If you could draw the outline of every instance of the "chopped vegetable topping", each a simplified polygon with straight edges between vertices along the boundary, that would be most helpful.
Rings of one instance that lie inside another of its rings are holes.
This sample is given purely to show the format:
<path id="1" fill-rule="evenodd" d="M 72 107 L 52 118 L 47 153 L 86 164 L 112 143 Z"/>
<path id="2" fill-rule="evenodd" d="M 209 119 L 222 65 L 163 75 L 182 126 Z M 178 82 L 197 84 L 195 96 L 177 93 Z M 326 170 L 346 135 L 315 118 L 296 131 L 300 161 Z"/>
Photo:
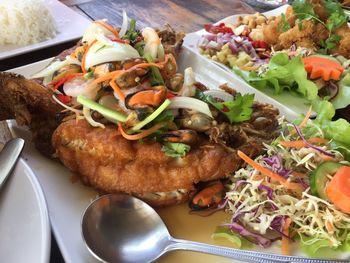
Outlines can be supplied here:
<path id="1" fill-rule="evenodd" d="M 331 79 L 335 80 L 339 80 L 344 69 L 341 65 L 332 59 L 327 59 L 326 57 L 312 56 L 308 56 L 310 57 L 303 58 L 304 66 L 305 64 L 305 69 L 310 75 L 310 79 L 316 79 L 321 77 L 323 80 L 328 81 Z"/>
<path id="2" fill-rule="evenodd" d="M 165 155 L 172 157 L 183 157 L 189 152 L 191 148 L 189 145 L 182 143 L 165 143 L 162 148 L 161 150 L 165 153 Z"/>
<path id="3" fill-rule="evenodd" d="M 342 211 L 346 213 L 350 214 L 350 167 L 348 166 L 341 166 L 337 171 L 326 188 L 326 194 L 327 196 L 334 205 Z"/>

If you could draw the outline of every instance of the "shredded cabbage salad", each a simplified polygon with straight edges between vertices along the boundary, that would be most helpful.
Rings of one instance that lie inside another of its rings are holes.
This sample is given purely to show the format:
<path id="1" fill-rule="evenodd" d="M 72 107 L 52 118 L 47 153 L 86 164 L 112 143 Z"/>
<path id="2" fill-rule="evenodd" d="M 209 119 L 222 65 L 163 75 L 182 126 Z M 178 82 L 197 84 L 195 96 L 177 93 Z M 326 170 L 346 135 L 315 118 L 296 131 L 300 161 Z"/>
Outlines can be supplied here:
<path id="1" fill-rule="evenodd" d="M 343 212 L 330 202 L 314 195 L 310 189 L 310 174 L 322 163 L 329 160 L 340 164 L 349 165 L 341 152 L 332 147 L 332 139 L 312 148 L 307 145 L 295 148 L 291 147 L 286 147 L 284 142 L 292 142 L 298 140 L 312 140 L 309 138 L 317 138 L 326 139 L 327 137 L 317 121 L 309 121 L 301 128 L 281 118 L 282 131 L 281 136 L 270 145 L 265 144 L 266 154 L 257 157 L 254 162 L 285 178 L 287 182 L 299 184 L 303 190 L 298 192 L 286 188 L 285 186 L 249 165 L 235 172 L 229 179 L 225 198 L 226 204 L 226 210 L 231 216 L 231 220 L 223 225 L 235 235 L 239 234 L 243 238 L 263 247 L 269 247 L 273 242 L 284 238 L 290 241 L 299 240 L 305 252 L 311 256 L 316 256 L 320 248 L 326 248 L 337 251 L 349 251 L 350 245 L 350 215 Z M 291 221 L 289 231 L 285 232 L 284 227 L 287 220 Z"/>

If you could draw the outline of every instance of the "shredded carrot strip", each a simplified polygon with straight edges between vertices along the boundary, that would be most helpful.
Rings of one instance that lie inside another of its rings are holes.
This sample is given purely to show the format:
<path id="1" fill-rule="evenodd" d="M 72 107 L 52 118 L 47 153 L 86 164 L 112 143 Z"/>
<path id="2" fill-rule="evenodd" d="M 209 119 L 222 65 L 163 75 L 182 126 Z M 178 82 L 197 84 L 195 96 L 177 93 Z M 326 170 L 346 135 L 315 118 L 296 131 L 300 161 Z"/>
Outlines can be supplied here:
<path id="1" fill-rule="evenodd" d="M 87 72 L 85 68 L 85 64 L 86 56 L 89 50 L 97 41 L 98 40 L 95 40 L 91 42 L 90 45 L 89 44 L 85 50 L 84 54 L 82 58 L 81 65 L 82 70 L 84 74 Z"/>
<path id="2" fill-rule="evenodd" d="M 320 157 L 325 161 L 330 161 L 335 160 L 335 158 L 331 156 L 330 156 L 320 153 Z"/>
<path id="3" fill-rule="evenodd" d="M 110 85 L 117 94 L 120 99 L 124 101 L 125 99 L 125 94 L 121 91 L 120 87 L 116 84 L 115 79 L 118 77 L 114 77 L 109 83 Z"/>
<path id="4" fill-rule="evenodd" d="M 283 233 L 284 235 L 282 237 L 282 254 L 285 255 L 290 255 L 289 240 L 287 237 L 285 237 L 289 235 L 289 229 L 290 225 L 292 222 L 290 218 L 287 218 L 283 226 Z M 285 234 L 286 236 L 284 236 Z"/>
<path id="5" fill-rule="evenodd" d="M 287 179 L 272 171 L 267 168 L 264 167 L 257 163 L 248 156 L 241 151 L 238 150 L 237 155 L 238 153 L 238 156 L 255 169 L 264 175 L 269 177 L 285 186 L 287 188 L 294 191 L 301 192 L 304 190 L 301 184 L 288 182 Z"/>
<path id="6" fill-rule="evenodd" d="M 107 80 L 113 79 L 114 77 L 119 76 L 126 71 L 122 70 L 115 70 L 117 71 L 113 71 L 106 74 L 101 77 L 98 78 L 94 80 L 94 83 L 97 84 L 103 82 Z"/>
<path id="7" fill-rule="evenodd" d="M 308 145 L 304 142 L 306 141 L 301 140 L 298 140 L 294 141 L 281 141 L 278 143 L 285 147 L 292 148 L 297 148 L 308 147 Z M 323 138 L 313 137 L 314 138 L 309 138 L 307 141 L 310 143 L 314 143 L 325 144 L 329 142 L 328 140 Z"/>
<path id="8" fill-rule="evenodd" d="M 119 33 L 115 28 L 104 21 L 102 20 L 98 20 L 93 22 L 96 23 L 102 26 L 108 30 L 117 38 L 119 38 Z"/>
<path id="9" fill-rule="evenodd" d="M 150 128 L 146 130 L 144 130 L 140 133 L 131 135 L 126 133 L 123 129 L 122 125 L 119 122 L 118 124 L 118 128 L 121 134 L 125 139 L 132 140 L 138 140 L 146 137 L 155 132 L 161 128 L 162 128 L 164 124 L 161 123 L 157 124 Z"/>
<path id="10" fill-rule="evenodd" d="M 312 111 L 312 106 L 310 106 L 310 107 L 304 118 L 300 124 L 298 126 L 300 129 L 304 127 L 307 123 L 310 118 Z M 296 131 L 295 129 L 291 131 L 290 134 L 293 135 L 297 132 Z"/>
<path id="11" fill-rule="evenodd" d="M 70 80 L 78 76 L 82 76 L 84 74 L 82 73 L 71 73 L 73 74 L 68 74 L 63 77 L 48 84 L 48 86 L 53 85 L 54 85 L 53 90 L 57 90 L 61 85 Z"/>
<path id="12" fill-rule="evenodd" d="M 155 67 L 162 68 L 164 65 L 160 63 L 141 63 L 137 64 L 128 69 L 128 71 L 131 71 L 138 68 L 146 68 L 154 66 Z"/>
<path id="13" fill-rule="evenodd" d="M 292 175 L 295 177 L 305 177 L 306 175 L 306 174 L 294 171 L 293 170 Z"/>

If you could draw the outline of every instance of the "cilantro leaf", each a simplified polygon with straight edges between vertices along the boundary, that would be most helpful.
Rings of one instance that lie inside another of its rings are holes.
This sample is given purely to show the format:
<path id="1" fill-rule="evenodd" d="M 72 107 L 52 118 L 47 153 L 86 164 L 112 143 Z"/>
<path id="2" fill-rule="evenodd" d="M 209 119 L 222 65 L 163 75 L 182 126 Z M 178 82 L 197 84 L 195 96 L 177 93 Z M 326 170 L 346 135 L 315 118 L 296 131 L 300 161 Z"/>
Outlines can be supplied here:
<path id="1" fill-rule="evenodd" d="M 213 106 L 217 109 L 223 114 L 227 117 L 231 124 L 233 123 L 242 122 L 250 119 L 252 112 L 252 107 L 254 99 L 254 94 L 246 94 L 242 96 L 240 93 L 237 93 L 233 101 L 217 102 L 210 96 L 205 95 L 204 93 L 197 89 L 196 92 L 195 97 Z"/>
<path id="2" fill-rule="evenodd" d="M 189 152 L 191 147 L 189 145 L 182 143 L 165 143 L 161 149 L 161 151 L 165 153 L 165 155 L 172 157 L 183 157 Z"/>
<path id="3" fill-rule="evenodd" d="M 289 23 L 286 18 L 285 14 L 282 13 L 281 16 L 281 20 L 278 24 L 278 31 L 282 32 L 286 32 L 287 31 L 291 28 Z"/>
<path id="4" fill-rule="evenodd" d="M 212 99 L 210 100 L 210 104 L 214 106 L 216 108 L 228 118 L 231 124 L 233 123 L 242 122 L 250 119 L 251 115 L 253 111 L 252 107 L 254 99 L 254 94 L 246 94 L 242 96 L 242 95 L 238 92 L 233 101 L 217 102 L 216 102 Z"/>
<path id="5" fill-rule="evenodd" d="M 174 121 L 174 115 L 171 110 L 166 110 L 164 111 L 154 119 L 153 123 L 155 124 L 163 122 L 170 122 Z"/>
<path id="6" fill-rule="evenodd" d="M 292 5 L 294 12 L 299 19 L 302 20 L 309 19 L 318 18 L 317 14 L 315 12 L 311 3 L 304 0 L 297 0 L 293 1 Z"/>
<path id="7" fill-rule="evenodd" d="M 329 0 L 325 0 L 324 2 L 324 6 L 328 17 L 326 24 L 327 28 L 329 31 L 333 31 L 338 28 L 340 27 L 347 22 L 348 18 L 343 9 L 341 5 L 338 1 Z"/>

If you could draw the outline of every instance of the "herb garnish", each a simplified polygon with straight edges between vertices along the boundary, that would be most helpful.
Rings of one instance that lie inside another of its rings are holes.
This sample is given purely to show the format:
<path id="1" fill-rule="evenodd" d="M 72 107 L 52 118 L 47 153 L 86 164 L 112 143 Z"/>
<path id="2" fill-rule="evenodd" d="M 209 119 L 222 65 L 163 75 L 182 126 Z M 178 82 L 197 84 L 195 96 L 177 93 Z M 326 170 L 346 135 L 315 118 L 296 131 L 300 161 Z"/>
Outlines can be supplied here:
<path id="1" fill-rule="evenodd" d="M 298 17 L 299 21 L 298 25 L 301 31 L 303 20 L 312 20 L 321 23 L 329 32 L 328 39 L 320 43 L 324 50 L 319 50 L 322 52 L 327 54 L 330 49 L 334 49 L 340 40 L 340 36 L 335 33 L 335 30 L 339 28 L 347 22 L 348 18 L 338 1 L 328 0 L 324 0 L 324 6 L 328 17 L 326 22 L 323 22 L 314 11 L 313 6 L 309 1 L 303 0 L 295 0 L 292 4 L 293 9 L 296 16 Z"/>
<path id="2" fill-rule="evenodd" d="M 161 149 L 161 151 L 165 153 L 165 155 L 172 157 L 183 157 L 189 152 L 191 148 L 189 145 L 182 143 L 165 143 Z"/>
<path id="3" fill-rule="evenodd" d="M 202 91 L 197 90 L 195 96 L 199 99 L 213 106 L 223 114 L 227 117 L 231 124 L 245 121 L 250 119 L 251 115 L 253 111 L 252 107 L 254 100 L 254 94 L 246 94 L 242 96 L 240 93 L 237 93 L 235 97 L 232 101 L 218 102 L 216 101 L 210 96 L 205 95 Z"/>

